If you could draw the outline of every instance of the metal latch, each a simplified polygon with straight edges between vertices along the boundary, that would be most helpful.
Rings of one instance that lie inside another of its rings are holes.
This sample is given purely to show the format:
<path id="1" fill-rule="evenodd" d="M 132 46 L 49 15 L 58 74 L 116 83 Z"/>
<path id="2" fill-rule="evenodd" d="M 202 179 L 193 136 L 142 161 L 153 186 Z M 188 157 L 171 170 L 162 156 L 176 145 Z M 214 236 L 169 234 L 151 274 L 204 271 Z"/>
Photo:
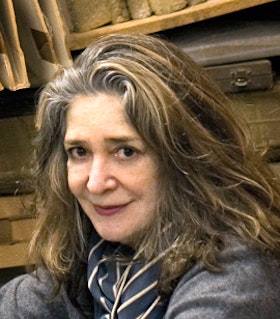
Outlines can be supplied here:
<path id="1" fill-rule="evenodd" d="M 251 81 L 250 76 L 251 78 L 251 70 L 245 69 L 238 69 L 236 70 L 231 72 L 231 76 L 233 79 L 234 80 L 230 83 L 233 85 L 239 88 L 243 88 L 248 86 Z"/>

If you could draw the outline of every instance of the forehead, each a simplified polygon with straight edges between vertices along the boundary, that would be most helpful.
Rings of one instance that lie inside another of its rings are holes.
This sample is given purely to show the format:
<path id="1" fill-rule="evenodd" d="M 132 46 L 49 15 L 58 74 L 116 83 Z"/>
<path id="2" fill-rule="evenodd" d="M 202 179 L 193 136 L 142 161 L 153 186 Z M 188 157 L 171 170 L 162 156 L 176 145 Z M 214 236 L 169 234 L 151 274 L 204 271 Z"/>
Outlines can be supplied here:
<path id="1" fill-rule="evenodd" d="M 103 117 L 106 118 L 110 118 L 113 113 L 114 116 L 123 117 L 124 115 L 124 109 L 121 98 L 117 95 L 108 94 L 102 93 L 94 94 L 87 96 L 83 95 L 75 97 L 69 105 L 66 114 L 66 118 L 68 121 L 74 118 L 82 118 L 85 116 L 92 115 L 87 119 L 90 120 L 99 119 Z"/>
<path id="2" fill-rule="evenodd" d="M 136 136 L 137 135 L 136 131 L 129 123 L 125 115 L 124 107 L 121 98 L 117 95 L 113 95 L 102 93 L 92 95 L 90 96 L 77 96 L 70 104 L 66 114 L 66 137 L 76 136 L 77 135 L 81 136 L 91 134 L 122 135 L 128 134 Z"/>

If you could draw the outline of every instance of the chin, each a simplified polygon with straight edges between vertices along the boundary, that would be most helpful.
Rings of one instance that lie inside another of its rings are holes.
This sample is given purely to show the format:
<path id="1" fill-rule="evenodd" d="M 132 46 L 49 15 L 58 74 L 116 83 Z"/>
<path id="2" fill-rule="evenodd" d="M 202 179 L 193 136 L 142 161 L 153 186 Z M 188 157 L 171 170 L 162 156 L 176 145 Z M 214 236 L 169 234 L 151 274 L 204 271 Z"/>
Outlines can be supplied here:
<path id="1" fill-rule="evenodd" d="M 100 233 L 97 229 L 97 231 L 100 237 L 107 241 L 112 242 L 118 242 L 123 244 L 127 244 L 127 241 L 130 236 L 127 236 L 127 237 L 122 234 L 112 234 L 112 232 L 108 233 L 104 233 L 101 231 Z"/>
<path id="2" fill-rule="evenodd" d="M 112 242 L 119 243 L 135 248 L 141 244 L 145 235 L 149 232 L 149 228 L 146 224 L 146 226 L 139 227 L 138 229 L 132 232 L 125 233 L 124 231 L 119 231 L 115 233 L 112 233 L 112 229 L 111 229 L 104 231 L 96 229 L 100 237 L 107 241 Z"/>

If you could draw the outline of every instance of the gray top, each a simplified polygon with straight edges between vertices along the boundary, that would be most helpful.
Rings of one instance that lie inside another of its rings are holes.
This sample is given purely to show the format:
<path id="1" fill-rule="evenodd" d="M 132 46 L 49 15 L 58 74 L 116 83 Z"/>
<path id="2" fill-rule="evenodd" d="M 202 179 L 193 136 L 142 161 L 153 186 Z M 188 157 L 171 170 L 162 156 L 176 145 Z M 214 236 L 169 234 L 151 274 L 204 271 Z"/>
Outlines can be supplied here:
<path id="1" fill-rule="evenodd" d="M 220 256 L 225 270 L 221 273 L 212 273 L 196 265 L 181 279 L 172 296 L 164 319 L 243 319 L 275 319 L 280 317 L 280 271 L 278 267 L 268 263 L 255 253 L 244 246 L 231 241 L 228 247 Z M 12 319 L 16 318 L 25 319 L 44 319 L 48 318 L 65 319 L 81 319 L 86 318 L 71 303 L 63 286 L 57 297 L 52 301 L 48 301 L 51 284 L 50 280 L 42 279 L 40 283 L 36 278 L 29 275 L 23 275 L 6 284 L 0 291 L 0 319 Z"/>
<path id="2" fill-rule="evenodd" d="M 62 287 L 57 297 L 52 300 L 50 293 L 51 291 L 51 280 L 46 278 L 40 277 L 40 281 L 36 279 L 36 277 L 29 275 L 22 275 L 7 283 L 0 291 L 0 318 L 3 319 L 76 319 L 84 319 L 85 317 L 73 306 L 68 297 L 64 288 Z"/>
<path id="3" fill-rule="evenodd" d="M 273 319 L 280 318 L 280 271 L 279 266 L 272 265 L 273 260 L 266 261 L 251 250 L 234 242 L 228 243 L 228 247 L 220 256 L 224 266 L 224 273 L 212 273 L 196 265 L 181 279 L 174 292 L 170 300 L 165 319 L 254 319 Z"/>

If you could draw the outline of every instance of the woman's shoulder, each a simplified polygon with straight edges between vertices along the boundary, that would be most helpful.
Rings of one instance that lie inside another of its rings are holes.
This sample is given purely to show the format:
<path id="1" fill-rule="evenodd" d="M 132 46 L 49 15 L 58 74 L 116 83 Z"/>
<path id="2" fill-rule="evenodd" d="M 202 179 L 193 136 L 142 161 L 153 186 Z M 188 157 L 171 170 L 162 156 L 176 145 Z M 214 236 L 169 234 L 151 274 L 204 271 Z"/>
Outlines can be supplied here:
<path id="1" fill-rule="evenodd" d="M 80 319 L 84 318 L 74 307 L 67 296 L 65 289 L 62 286 L 56 298 L 52 298 L 51 291 L 52 293 L 52 280 L 46 274 L 41 272 L 39 277 L 37 277 L 32 274 L 24 274 L 12 280 L 3 286 L 0 290 L 0 319 L 7 319 L 18 318 L 29 319 L 31 313 L 33 318 L 38 318 L 42 319 L 47 318 L 58 318 Z"/>
<path id="2" fill-rule="evenodd" d="M 274 257 L 264 256 L 248 246 L 230 238 L 226 243 L 225 249 L 218 256 L 223 269 L 219 272 L 211 272 L 198 264 L 194 265 L 180 280 L 170 300 L 166 318 L 179 319 L 189 319 L 198 317 L 221 319 L 228 318 L 261 319 L 278 318 L 280 311 L 280 268 Z"/>

